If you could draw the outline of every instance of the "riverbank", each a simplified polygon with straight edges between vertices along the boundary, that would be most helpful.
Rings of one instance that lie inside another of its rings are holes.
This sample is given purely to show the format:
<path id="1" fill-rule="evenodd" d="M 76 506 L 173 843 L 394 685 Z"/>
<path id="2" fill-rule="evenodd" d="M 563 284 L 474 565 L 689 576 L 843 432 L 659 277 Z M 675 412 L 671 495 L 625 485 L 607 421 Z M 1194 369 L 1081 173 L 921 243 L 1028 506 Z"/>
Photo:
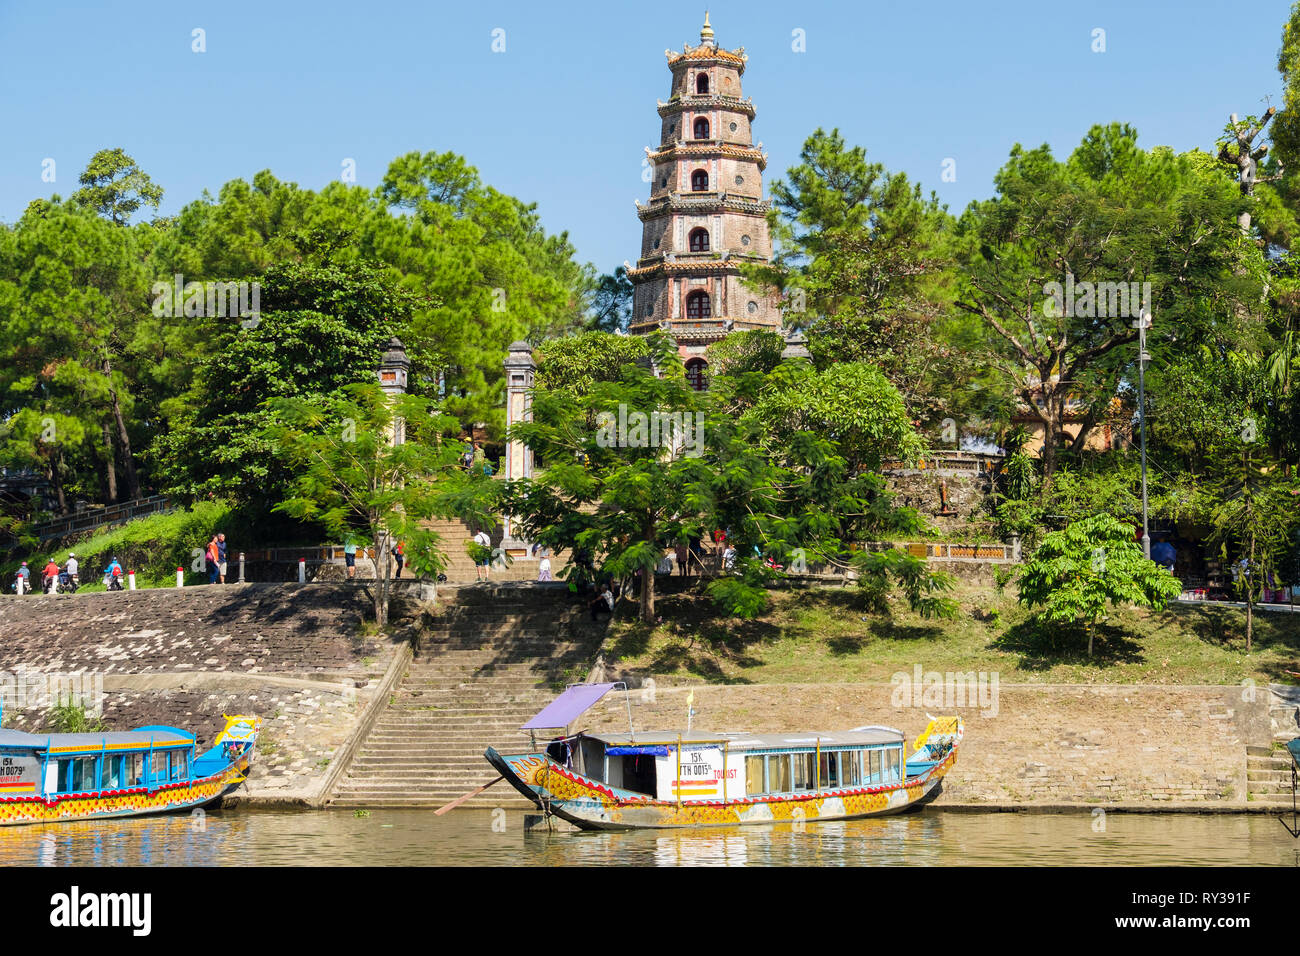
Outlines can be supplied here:
<path id="1" fill-rule="evenodd" d="M 1268 688 L 1210 686 L 997 684 L 979 701 L 972 692 L 956 702 L 941 689 L 939 696 L 902 701 L 900 683 L 791 684 L 649 686 L 630 692 L 632 721 L 639 730 L 685 727 L 688 695 L 693 695 L 692 729 L 703 731 L 745 730 L 758 733 L 835 731 L 869 724 L 894 725 L 912 739 L 925 728 L 928 714 L 961 714 L 966 730 L 960 754 L 934 807 L 985 811 L 1087 809 L 1252 811 L 1247 775 L 1248 747 L 1269 748 L 1274 734 Z M 626 731 L 629 701 L 616 691 L 590 713 L 589 729 Z"/>

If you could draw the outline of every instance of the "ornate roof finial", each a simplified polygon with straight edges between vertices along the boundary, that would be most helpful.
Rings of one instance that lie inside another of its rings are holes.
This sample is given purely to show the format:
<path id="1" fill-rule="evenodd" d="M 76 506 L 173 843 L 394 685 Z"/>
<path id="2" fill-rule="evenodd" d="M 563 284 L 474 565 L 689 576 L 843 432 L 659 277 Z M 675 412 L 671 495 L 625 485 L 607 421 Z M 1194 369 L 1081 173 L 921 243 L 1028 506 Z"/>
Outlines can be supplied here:
<path id="1" fill-rule="evenodd" d="M 714 32 L 709 22 L 709 14 L 706 9 L 706 14 L 704 24 L 702 28 L 700 36 L 702 44 L 715 45 L 714 36 Z"/>

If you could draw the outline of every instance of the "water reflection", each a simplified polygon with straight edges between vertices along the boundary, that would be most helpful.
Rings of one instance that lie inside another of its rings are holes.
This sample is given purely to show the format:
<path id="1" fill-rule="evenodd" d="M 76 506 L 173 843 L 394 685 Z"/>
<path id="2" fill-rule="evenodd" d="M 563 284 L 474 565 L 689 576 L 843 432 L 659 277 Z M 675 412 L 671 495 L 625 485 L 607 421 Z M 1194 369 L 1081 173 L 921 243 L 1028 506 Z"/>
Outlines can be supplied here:
<path id="1" fill-rule="evenodd" d="M 367 818 L 343 811 L 289 813 L 240 811 L 212 812 L 197 822 L 187 815 L 0 828 L 0 865 L 85 866 L 216 865 L 531 865 L 743 866 L 990 865 L 1080 864 L 1085 865 L 1298 865 L 1300 856 L 1293 841 L 1272 817 L 1260 815 L 1108 815 L 1100 828 L 1091 814 L 944 813 L 933 810 L 899 817 L 815 824 L 673 831 L 599 832 L 524 832 L 522 813 L 507 814 L 504 833 L 488 811 L 459 811 L 440 818 L 427 811 L 374 810 Z"/>

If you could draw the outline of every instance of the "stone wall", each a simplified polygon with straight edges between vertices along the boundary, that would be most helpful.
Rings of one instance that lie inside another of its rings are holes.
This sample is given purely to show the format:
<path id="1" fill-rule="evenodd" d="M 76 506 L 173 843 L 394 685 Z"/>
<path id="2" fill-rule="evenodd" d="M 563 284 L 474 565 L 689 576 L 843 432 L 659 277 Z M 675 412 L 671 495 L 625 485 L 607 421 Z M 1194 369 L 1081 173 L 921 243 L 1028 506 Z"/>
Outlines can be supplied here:
<path id="1" fill-rule="evenodd" d="M 895 686 L 879 684 L 695 686 L 693 729 L 708 731 L 795 732 L 835 731 L 874 723 L 897 727 L 913 739 L 927 725 L 926 711 L 937 716 L 957 711 L 965 721 L 965 736 L 955 768 L 946 779 L 937 805 L 987 807 L 1012 805 L 1153 806 L 1191 803 L 1240 808 L 1246 801 L 1246 746 L 1268 732 L 1267 701 L 1244 701 L 1241 687 L 1044 685 L 1005 685 L 998 688 L 996 714 L 973 707 L 894 706 Z M 632 690 L 632 715 L 638 732 L 685 726 L 686 687 Z M 592 714 L 589 729 L 628 730 L 627 705 L 621 692 L 608 696 Z"/>
<path id="2" fill-rule="evenodd" d="M 396 652 L 410 634 L 409 623 L 394 636 L 372 637 L 362 624 L 370 609 L 369 591 L 358 585 L 313 583 L 308 585 L 249 584 L 0 599 L 0 695 L 4 696 L 4 726 L 33 731 L 53 729 L 48 715 L 51 691 L 74 689 L 87 697 L 102 689 L 102 718 L 110 729 L 121 730 L 158 723 L 193 731 L 204 750 L 224 725 L 223 714 L 254 714 L 264 720 L 257 755 L 241 799 L 300 802 L 314 798 L 335 751 L 347 741 Z M 419 610 L 416 602 L 399 595 L 393 608 L 397 621 Z M 50 675 L 63 675 L 51 687 Z"/>

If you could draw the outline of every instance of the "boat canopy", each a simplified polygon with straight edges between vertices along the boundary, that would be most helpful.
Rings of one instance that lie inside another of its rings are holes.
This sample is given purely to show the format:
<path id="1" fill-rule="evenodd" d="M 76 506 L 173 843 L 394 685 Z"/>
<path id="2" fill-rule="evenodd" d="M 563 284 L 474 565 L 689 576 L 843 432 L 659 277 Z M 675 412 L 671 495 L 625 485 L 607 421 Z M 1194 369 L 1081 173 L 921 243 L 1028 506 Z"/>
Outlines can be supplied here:
<path id="1" fill-rule="evenodd" d="M 675 746 L 679 737 L 684 745 L 726 745 L 731 751 L 754 750 L 782 750 L 812 748 L 837 749 L 842 747 L 899 744 L 905 739 L 901 731 L 883 727 L 870 727 L 851 731 L 774 734 L 714 733 L 697 730 L 663 730 L 636 734 L 620 733 L 588 733 L 583 736 L 605 743 L 608 752 L 613 752 L 608 748 Z"/>
<path id="2" fill-rule="evenodd" d="M 580 684 L 570 686 L 545 708 L 523 725 L 522 729 L 565 728 L 591 707 L 618 684 L 612 683 Z"/>
<path id="3" fill-rule="evenodd" d="M 64 751 L 118 750 L 187 747 L 195 743 L 194 735 L 176 728 L 157 726 L 122 732 L 34 734 L 11 729 L 0 729 L 0 749 L 14 749 Z"/>

